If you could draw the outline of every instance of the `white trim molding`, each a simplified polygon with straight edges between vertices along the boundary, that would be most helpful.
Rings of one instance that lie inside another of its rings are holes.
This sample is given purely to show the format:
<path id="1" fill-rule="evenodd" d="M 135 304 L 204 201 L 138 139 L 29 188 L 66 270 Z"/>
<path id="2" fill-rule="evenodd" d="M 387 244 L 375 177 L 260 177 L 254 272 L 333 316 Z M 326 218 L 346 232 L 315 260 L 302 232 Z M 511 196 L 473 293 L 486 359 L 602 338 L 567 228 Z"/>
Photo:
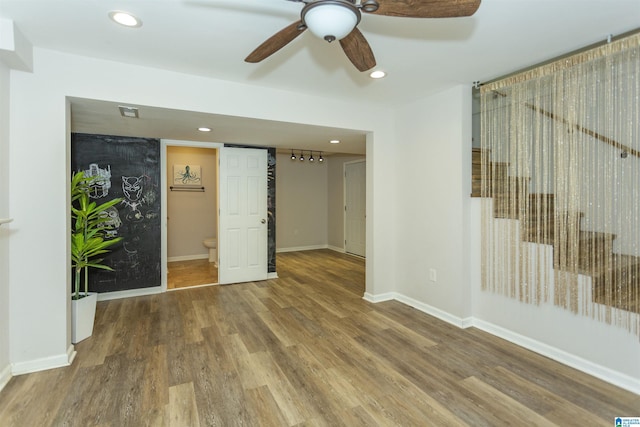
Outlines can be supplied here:
<path id="1" fill-rule="evenodd" d="M 324 244 L 326 245 L 322 245 L 302 246 L 298 247 L 278 248 L 276 249 L 276 253 L 294 252 L 301 251 L 315 250 L 322 249 L 328 249 L 328 245 Z"/>
<path id="2" fill-rule="evenodd" d="M 364 300 L 372 303 L 376 303 L 388 301 L 396 299 L 395 296 L 396 298 L 397 293 L 393 292 L 391 292 L 380 294 L 375 295 L 368 292 L 365 292 L 364 296 L 363 297 Z"/>
<path id="3" fill-rule="evenodd" d="M 66 353 L 58 355 L 32 360 L 23 362 L 13 363 L 11 365 L 11 375 L 18 375 L 30 373 L 67 366 L 70 366 L 76 356 L 76 352 L 73 345 L 70 345 Z"/>
<path id="4" fill-rule="evenodd" d="M 277 272 L 269 272 L 267 276 L 267 279 L 270 280 L 274 279 L 278 279 L 278 275 Z"/>
<path id="5" fill-rule="evenodd" d="M 98 301 L 105 301 L 109 300 L 125 298 L 141 296 L 157 294 L 163 292 L 162 286 L 158 286 L 154 287 L 144 288 L 128 290 L 111 292 L 102 293 L 98 294 Z"/>
<path id="6" fill-rule="evenodd" d="M 344 247 L 339 247 L 331 245 L 328 245 L 327 248 L 333 251 L 341 253 L 346 253 Z"/>
<path id="7" fill-rule="evenodd" d="M 11 368 L 11 365 L 7 365 L 1 372 L 0 370 L 0 393 L 12 378 Z"/>

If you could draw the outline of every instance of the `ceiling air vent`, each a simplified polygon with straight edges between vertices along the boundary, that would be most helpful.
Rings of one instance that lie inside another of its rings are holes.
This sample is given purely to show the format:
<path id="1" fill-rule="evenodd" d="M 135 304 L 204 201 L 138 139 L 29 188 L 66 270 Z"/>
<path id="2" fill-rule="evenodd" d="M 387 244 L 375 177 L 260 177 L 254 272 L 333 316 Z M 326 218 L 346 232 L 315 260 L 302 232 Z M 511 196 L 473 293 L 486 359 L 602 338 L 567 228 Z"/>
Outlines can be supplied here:
<path id="1" fill-rule="evenodd" d="M 119 106 L 120 113 L 122 117 L 129 118 L 139 118 L 138 110 L 139 109 L 135 107 L 123 106 Z"/>

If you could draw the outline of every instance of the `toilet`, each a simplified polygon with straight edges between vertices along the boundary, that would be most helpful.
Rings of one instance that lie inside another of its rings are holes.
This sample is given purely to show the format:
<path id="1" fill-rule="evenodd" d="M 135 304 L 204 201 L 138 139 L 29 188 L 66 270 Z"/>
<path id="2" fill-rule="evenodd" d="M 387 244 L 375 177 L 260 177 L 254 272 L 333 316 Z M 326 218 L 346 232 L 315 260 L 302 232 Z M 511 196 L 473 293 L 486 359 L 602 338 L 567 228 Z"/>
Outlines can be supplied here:
<path id="1" fill-rule="evenodd" d="M 203 239 L 203 244 L 209 251 L 209 262 L 212 263 L 217 263 L 217 240 L 215 237 L 211 237 L 204 240 Z"/>

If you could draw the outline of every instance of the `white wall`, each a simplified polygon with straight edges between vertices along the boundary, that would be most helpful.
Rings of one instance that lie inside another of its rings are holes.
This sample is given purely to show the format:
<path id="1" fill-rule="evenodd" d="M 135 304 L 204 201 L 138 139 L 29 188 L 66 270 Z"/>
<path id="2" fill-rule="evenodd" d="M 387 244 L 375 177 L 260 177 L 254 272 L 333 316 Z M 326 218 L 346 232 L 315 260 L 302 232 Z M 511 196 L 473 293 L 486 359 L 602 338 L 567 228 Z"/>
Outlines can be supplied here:
<path id="1" fill-rule="evenodd" d="M 204 238 L 217 237 L 217 150 L 213 149 L 175 146 L 167 146 L 167 174 L 168 180 L 167 187 L 172 186 L 173 165 L 179 164 L 186 165 L 200 165 L 202 173 L 202 184 L 205 188 L 205 192 L 177 191 L 167 191 L 167 214 L 168 218 L 167 237 L 167 260 L 207 258 L 208 250 L 203 244 Z"/>
<path id="2" fill-rule="evenodd" d="M 10 295 L 9 288 L 9 243 L 10 225 L 2 225 L 0 229 L 0 390 L 9 378 L 10 371 L 9 366 L 10 362 L 9 349 L 9 299 Z M 0 59 L 0 218 L 8 218 L 10 214 L 9 203 L 9 126 L 10 72 L 7 66 Z"/>
<path id="3" fill-rule="evenodd" d="M 459 86 L 424 99 L 402 106 L 396 110 L 396 192 L 394 197 L 385 201 L 396 208 L 395 228 L 397 237 L 394 248 L 397 277 L 397 292 L 461 319 L 471 316 L 471 300 L 468 276 L 467 241 L 468 237 L 467 206 L 470 192 L 471 120 L 471 87 Z M 429 269 L 434 269 L 436 273 L 436 283 L 429 280 Z"/>
<path id="4" fill-rule="evenodd" d="M 392 257 L 393 221 L 393 208 L 389 203 L 393 187 L 393 162 L 389 161 L 393 152 L 393 131 L 389 110 L 380 106 L 342 101 L 247 85 L 43 50 L 34 49 L 34 73 L 15 72 L 11 79 L 10 153 L 9 162 L 13 165 L 28 165 L 29 170 L 35 171 L 9 183 L 9 201 L 15 219 L 15 233 L 10 240 L 11 264 L 9 283 L 11 294 L 10 319 L 10 355 L 16 373 L 63 364 L 68 361 L 68 354 L 72 349 L 69 336 L 69 271 L 68 212 L 69 140 L 67 96 L 239 116 L 369 131 L 367 141 L 368 165 L 367 171 L 368 191 L 375 189 L 376 197 L 368 193 L 367 211 L 369 239 L 367 243 L 367 293 L 388 292 L 393 287 L 394 267 L 388 261 Z M 34 247 L 48 256 L 39 256 L 34 269 Z M 42 177 L 47 177 L 46 191 L 42 191 Z M 32 197 L 31 190 L 40 190 L 36 197 Z"/>
<path id="5" fill-rule="evenodd" d="M 326 161 L 322 163 L 296 160 L 292 160 L 290 154 L 276 154 L 276 247 L 278 251 L 327 247 L 327 234 L 328 166 Z"/>
<path id="6" fill-rule="evenodd" d="M 339 155 L 332 155 L 327 157 L 328 165 L 328 186 L 329 190 L 328 199 L 328 244 L 331 248 L 344 250 L 344 217 L 345 213 L 344 206 L 344 164 L 348 162 L 366 159 L 364 156 L 360 156 L 337 154 Z"/>

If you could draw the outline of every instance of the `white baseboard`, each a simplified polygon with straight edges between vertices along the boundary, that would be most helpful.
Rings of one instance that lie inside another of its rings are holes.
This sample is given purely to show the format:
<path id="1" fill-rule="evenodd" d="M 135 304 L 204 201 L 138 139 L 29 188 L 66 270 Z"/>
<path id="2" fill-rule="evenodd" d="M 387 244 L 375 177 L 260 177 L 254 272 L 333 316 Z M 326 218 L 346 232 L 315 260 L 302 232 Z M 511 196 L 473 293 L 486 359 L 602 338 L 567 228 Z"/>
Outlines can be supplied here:
<path id="1" fill-rule="evenodd" d="M 395 299 L 398 301 L 410 306 L 416 309 L 460 328 L 465 328 L 466 321 L 462 318 L 453 315 L 430 305 L 414 299 L 399 293 L 396 293 Z"/>
<path id="2" fill-rule="evenodd" d="M 204 259 L 208 259 L 209 257 L 208 252 L 207 254 L 203 254 L 191 255 L 181 256 L 169 257 L 167 258 L 167 262 L 186 261 Z"/>
<path id="3" fill-rule="evenodd" d="M 162 292 L 162 286 L 158 286 L 156 287 L 144 288 L 128 290 L 111 292 L 101 293 L 98 294 L 98 301 L 104 301 L 116 299 L 132 297 L 150 295 L 157 294 Z"/>
<path id="4" fill-rule="evenodd" d="M 2 390 L 8 383 L 12 377 L 11 370 L 11 365 L 7 365 L 1 372 L 0 370 L 0 393 Z"/>
<path id="5" fill-rule="evenodd" d="M 334 246 L 326 244 L 327 245 L 322 245 L 302 246 L 298 247 L 278 248 L 276 249 L 276 253 L 292 252 L 303 251 L 323 249 L 328 249 L 337 252 L 342 253 L 346 253 L 344 248 Z"/>
<path id="6" fill-rule="evenodd" d="M 394 297 L 397 295 L 395 292 L 391 292 L 380 294 L 375 295 L 367 292 L 364 293 L 363 299 L 367 301 L 372 303 L 376 303 L 393 300 L 397 298 Z"/>
<path id="7" fill-rule="evenodd" d="M 640 380 L 589 361 L 554 347 L 482 320 L 473 318 L 473 326 L 484 331 L 554 360 L 558 362 L 571 367 L 629 391 L 640 395 Z"/>
<path id="8" fill-rule="evenodd" d="M 76 353 L 72 344 L 67 350 L 67 352 L 63 354 L 22 362 L 14 363 L 11 364 L 11 375 L 18 375 L 30 373 L 67 366 L 70 366 L 75 357 Z"/>
<path id="9" fill-rule="evenodd" d="M 333 251 L 341 253 L 345 253 L 346 252 L 344 248 L 334 246 L 330 245 L 328 245 L 327 248 Z"/>
<path id="10" fill-rule="evenodd" d="M 312 250 L 325 249 L 329 249 L 328 245 L 314 245 L 310 246 L 291 247 L 285 248 L 278 248 L 276 249 L 276 253 L 290 252 L 305 251 Z"/>
<path id="11" fill-rule="evenodd" d="M 67 355 L 69 363 L 69 365 L 71 365 L 75 359 L 77 353 L 73 344 L 70 344 L 67 350 Z"/>
<path id="12" fill-rule="evenodd" d="M 391 300 L 396 300 L 453 325 L 463 328 L 474 327 L 551 359 L 634 393 L 640 394 L 640 380 L 622 373 L 586 360 L 557 348 L 535 340 L 482 320 L 473 317 L 459 318 L 441 310 L 396 292 L 389 292 L 375 295 L 366 292 L 363 298 L 369 302 L 376 303 Z"/>
<path id="13" fill-rule="evenodd" d="M 278 276 L 277 272 L 269 272 L 267 276 L 268 281 L 269 280 L 273 279 L 277 279 L 278 277 Z"/>

